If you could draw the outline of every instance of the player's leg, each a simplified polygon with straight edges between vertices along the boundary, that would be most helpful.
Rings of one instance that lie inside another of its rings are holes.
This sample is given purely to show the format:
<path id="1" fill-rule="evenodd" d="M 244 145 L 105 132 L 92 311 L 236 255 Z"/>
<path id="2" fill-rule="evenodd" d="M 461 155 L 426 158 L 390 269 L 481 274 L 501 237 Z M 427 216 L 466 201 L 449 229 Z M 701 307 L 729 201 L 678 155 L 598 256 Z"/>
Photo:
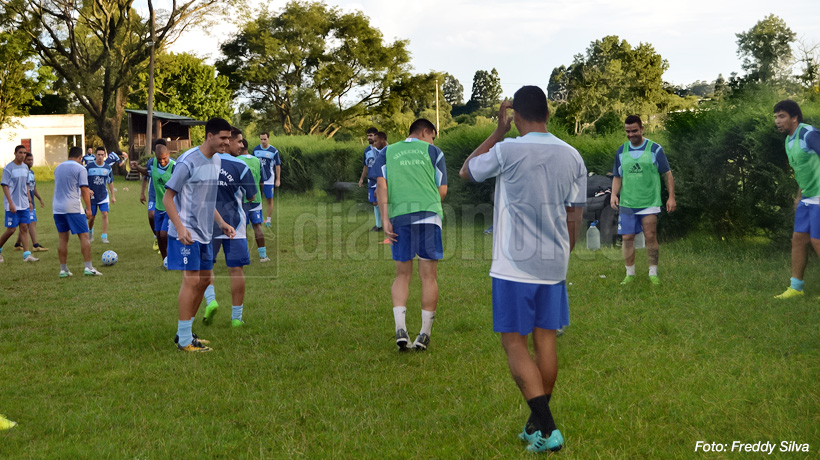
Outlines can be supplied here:
<path id="1" fill-rule="evenodd" d="M 623 212 L 623 210 L 619 213 L 618 220 L 618 234 L 622 236 L 622 252 L 626 271 L 626 275 L 621 284 L 625 285 L 633 281 L 635 277 L 635 252 L 634 243 L 636 234 L 641 232 L 640 218 L 632 214 Z"/>
<path id="2" fill-rule="evenodd" d="M 89 243 L 93 241 L 93 229 L 96 218 L 96 216 L 98 209 L 98 205 L 91 201 L 91 211 L 92 215 L 88 219 L 88 239 Z"/>
<path id="3" fill-rule="evenodd" d="M 271 221 L 273 204 L 274 186 L 272 185 L 263 185 L 263 191 L 267 202 L 268 210 L 267 214 L 267 218 L 264 225 L 269 228 L 271 227 Z"/>
<path id="4" fill-rule="evenodd" d="M 200 303 L 204 297 L 206 303 L 206 307 L 203 319 L 203 324 L 208 325 L 212 323 L 213 318 L 218 311 L 219 305 L 215 297 L 215 288 L 213 272 L 211 270 L 208 283 L 204 291 Z M 220 249 L 225 240 L 221 239 L 212 239 L 210 246 L 212 256 L 211 263 L 215 263 Z"/>
<path id="5" fill-rule="evenodd" d="M 420 258 L 418 262 L 419 268 L 418 268 L 422 286 L 421 304 L 422 326 L 418 336 L 414 343 L 414 348 L 419 351 L 425 351 L 429 345 L 433 321 L 435 317 L 439 293 L 437 281 L 437 260 L 428 260 Z"/>
<path id="6" fill-rule="evenodd" d="M 534 441 L 530 450 L 538 452 L 548 450 L 554 451 L 562 449 L 563 443 L 563 438 L 556 425 L 549 405 L 558 373 L 558 362 L 556 344 L 556 330 L 535 327 L 532 334 L 536 363 L 540 373 L 545 396 L 534 404 L 538 409 L 538 413 L 534 415 L 540 418 L 538 425 L 540 425 L 541 438 Z"/>
<path id="7" fill-rule="evenodd" d="M 109 216 L 108 203 L 101 205 L 101 215 L 102 225 L 101 242 L 106 244 L 109 243 L 108 238 L 108 230 Z"/>
<path id="8" fill-rule="evenodd" d="M 168 254 L 168 238 L 167 234 L 169 223 L 169 219 L 167 215 L 164 211 L 154 211 L 154 229 L 157 236 L 158 246 L 163 261 L 165 261 Z"/>
<path id="9" fill-rule="evenodd" d="M 23 223 L 21 219 L 19 226 L 21 241 L 23 248 L 23 260 L 27 262 L 34 262 L 40 260 L 32 256 L 29 245 L 29 223 Z"/>
<path id="10" fill-rule="evenodd" d="M 807 247 L 810 243 L 812 238 L 816 238 L 820 239 L 820 207 L 801 202 L 795 207 L 794 230 L 792 237 L 791 259 L 792 271 L 790 282 L 790 286 L 782 293 L 774 297 L 777 299 L 786 299 L 803 295 L 804 275 L 807 262 Z"/>
<path id="11" fill-rule="evenodd" d="M 396 343 L 400 351 L 404 351 L 408 349 L 409 341 L 409 336 L 407 332 L 406 319 L 406 307 L 409 294 L 409 287 L 412 276 L 413 266 L 413 261 L 411 259 L 407 261 L 396 261 L 396 275 L 391 288 L 391 293 L 395 325 Z"/>
<path id="12" fill-rule="evenodd" d="M 48 251 L 48 248 L 41 246 L 39 242 L 37 235 L 37 220 L 36 211 L 31 211 L 31 216 L 29 224 L 29 236 L 32 243 L 32 251 L 39 252 L 43 252 Z"/>
<path id="13" fill-rule="evenodd" d="M 257 245 L 257 249 L 260 260 L 260 262 L 266 262 L 270 261 L 266 251 L 266 242 L 263 229 L 262 222 L 257 224 L 252 224 L 254 235 L 255 240 Z"/>
<path id="14" fill-rule="evenodd" d="M 177 336 L 178 348 L 185 351 L 210 351 L 209 347 L 201 346 L 196 346 L 193 342 L 193 336 L 192 327 L 197 308 L 209 278 L 208 271 L 203 275 L 202 270 L 183 270 L 183 278 L 178 297 L 178 327 Z M 205 283 L 203 286 L 203 279 Z"/>
<path id="15" fill-rule="evenodd" d="M 660 284 L 660 280 L 658 276 L 659 246 L 657 238 L 657 224 L 658 216 L 654 214 L 642 216 L 641 223 L 643 230 L 647 252 L 649 268 L 649 278 L 652 283 L 656 285 Z"/>
<path id="16" fill-rule="evenodd" d="M 242 317 L 244 307 L 245 287 L 245 280 L 243 267 L 250 264 L 250 257 L 246 238 L 234 238 L 224 242 L 226 264 L 230 278 L 232 301 L 232 310 L 231 325 L 234 327 L 240 327 L 244 325 Z"/>
<path id="17" fill-rule="evenodd" d="M 152 250 L 159 250 L 160 246 L 158 239 L 158 233 L 155 228 L 155 203 L 150 201 L 148 203 L 148 209 L 147 211 L 149 226 L 153 235 L 154 239 L 152 246 Z"/>

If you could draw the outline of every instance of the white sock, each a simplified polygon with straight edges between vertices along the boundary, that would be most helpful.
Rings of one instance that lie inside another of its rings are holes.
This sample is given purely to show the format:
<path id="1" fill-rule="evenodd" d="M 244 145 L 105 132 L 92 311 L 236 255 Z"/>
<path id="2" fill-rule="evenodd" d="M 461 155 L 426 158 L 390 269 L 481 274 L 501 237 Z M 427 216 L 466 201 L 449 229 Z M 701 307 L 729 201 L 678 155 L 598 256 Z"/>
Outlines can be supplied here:
<path id="1" fill-rule="evenodd" d="M 406 332 L 406 324 L 405 320 L 406 316 L 406 307 L 401 306 L 399 307 L 394 307 L 393 309 L 395 324 L 396 333 L 400 329 L 404 329 Z"/>
<path id="2" fill-rule="evenodd" d="M 269 223 L 271 222 L 271 217 L 267 217 L 269 218 L 266 218 L 266 222 Z"/>
<path id="3" fill-rule="evenodd" d="M 420 333 L 423 333 L 429 336 L 431 335 L 432 324 L 435 317 L 435 311 L 422 310 L 421 312 L 422 314 L 422 327 Z"/>
<path id="4" fill-rule="evenodd" d="M 627 276 L 635 276 L 636 274 L 635 265 L 630 265 L 632 266 L 626 266 L 626 272 Z"/>
<path id="5" fill-rule="evenodd" d="M 656 265 L 650 265 L 649 268 L 649 276 L 657 276 L 658 274 L 658 266 Z"/>

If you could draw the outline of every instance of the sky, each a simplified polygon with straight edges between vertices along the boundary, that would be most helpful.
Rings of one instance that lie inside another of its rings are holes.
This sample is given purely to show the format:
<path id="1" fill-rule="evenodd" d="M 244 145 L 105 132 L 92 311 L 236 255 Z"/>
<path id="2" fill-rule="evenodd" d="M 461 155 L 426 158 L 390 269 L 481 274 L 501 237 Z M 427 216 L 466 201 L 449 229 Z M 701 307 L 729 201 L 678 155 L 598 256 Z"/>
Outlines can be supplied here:
<path id="1" fill-rule="evenodd" d="M 571 1 L 533 0 L 423 0 L 407 1 L 385 0 L 327 0 L 327 4 L 350 10 L 363 11 L 388 42 L 408 38 L 414 72 L 442 71 L 454 75 L 465 88 L 465 100 L 469 99 L 473 76 L 476 70 L 498 69 L 504 96 L 509 98 L 521 85 L 532 84 L 545 88 L 552 70 L 559 65 L 570 65 L 575 54 L 584 53 L 590 42 L 608 35 L 616 35 L 635 46 L 641 43 L 650 43 L 670 65 L 663 80 L 684 86 L 697 80 L 713 81 L 721 72 L 726 79 L 733 72 L 742 73 L 737 53 L 736 34 L 748 30 L 769 14 L 776 14 L 807 44 L 820 44 L 820 11 L 815 0 L 796 0 L 784 3 L 767 0 L 660 0 L 653 2 L 630 2 L 622 0 L 577 0 Z M 211 62 L 219 57 L 218 46 L 237 32 L 235 23 L 231 25 L 217 25 L 205 31 L 194 29 L 185 32 L 170 48 L 176 52 L 191 52 Z M 272 11 L 280 9 L 287 1 L 271 0 L 266 2 Z M 260 0 L 249 0 L 253 12 Z"/>

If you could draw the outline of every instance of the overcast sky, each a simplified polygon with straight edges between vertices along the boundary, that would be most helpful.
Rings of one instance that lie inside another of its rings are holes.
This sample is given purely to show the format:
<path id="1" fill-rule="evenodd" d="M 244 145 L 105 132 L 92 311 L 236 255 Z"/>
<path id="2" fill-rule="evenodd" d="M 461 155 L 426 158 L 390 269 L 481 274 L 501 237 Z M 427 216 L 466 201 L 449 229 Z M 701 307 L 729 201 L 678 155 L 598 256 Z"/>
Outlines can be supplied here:
<path id="1" fill-rule="evenodd" d="M 476 70 L 498 69 L 505 96 L 509 96 L 523 84 L 535 84 L 545 88 L 553 67 L 571 64 L 573 55 L 584 52 L 590 42 L 608 35 L 617 35 L 634 46 L 641 42 L 649 43 L 670 63 L 663 79 L 675 84 L 687 84 L 697 80 L 714 80 L 720 72 L 726 77 L 732 72 L 741 72 L 735 34 L 747 30 L 770 13 L 780 16 L 800 39 L 809 44 L 820 43 L 820 9 L 817 1 L 799 0 L 784 2 L 769 0 L 679 0 L 648 2 L 632 2 L 621 0 L 575 0 L 571 1 L 493 0 L 362 0 L 356 1 L 336 0 L 326 2 L 348 10 L 362 10 L 388 41 L 408 38 L 412 65 L 416 72 L 441 71 L 452 73 L 465 87 L 465 100 L 469 99 L 473 75 Z M 218 26 L 207 31 L 189 30 L 171 48 L 177 52 L 187 51 L 212 60 L 219 56 L 218 44 L 229 39 L 238 28 L 236 23 L 230 26 Z M 269 0 L 271 11 L 285 6 L 285 1 Z M 250 0 L 251 5 L 258 5 L 260 0 Z"/>

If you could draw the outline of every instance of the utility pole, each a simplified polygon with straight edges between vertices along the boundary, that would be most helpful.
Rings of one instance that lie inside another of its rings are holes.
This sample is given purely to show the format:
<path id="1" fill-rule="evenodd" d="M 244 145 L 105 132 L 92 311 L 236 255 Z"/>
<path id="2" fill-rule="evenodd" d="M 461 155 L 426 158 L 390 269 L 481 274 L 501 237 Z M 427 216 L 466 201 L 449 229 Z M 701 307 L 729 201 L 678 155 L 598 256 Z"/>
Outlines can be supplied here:
<path id="1" fill-rule="evenodd" d="M 439 88 L 438 79 L 435 80 L 436 94 L 436 130 L 440 130 L 439 113 Z"/>
<path id="2" fill-rule="evenodd" d="M 148 5 L 150 16 L 150 44 L 151 50 L 150 54 L 147 103 L 146 134 L 146 155 L 150 157 L 152 153 L 153 121 L 153 108 L 154 86 L 155 54 L 156 49 L 155 46 L 156 41 L 155 32 L 155 15 L 152 0 L 148 0 Z"/>

